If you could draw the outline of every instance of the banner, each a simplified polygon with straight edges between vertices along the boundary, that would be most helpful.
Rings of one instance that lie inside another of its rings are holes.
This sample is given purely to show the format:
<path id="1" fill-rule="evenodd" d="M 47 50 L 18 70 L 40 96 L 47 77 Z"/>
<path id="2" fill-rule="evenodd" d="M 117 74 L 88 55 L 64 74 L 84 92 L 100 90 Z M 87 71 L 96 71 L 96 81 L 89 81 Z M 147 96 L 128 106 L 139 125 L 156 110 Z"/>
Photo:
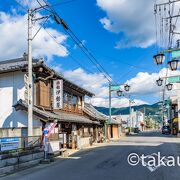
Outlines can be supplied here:
<path id="1" fill-rule="evenodd" d="M 44 135 L 48 137 L 49 139 L 49 137 L 52 133 L 57 124 L 57 122 L 53 122 L 55 123 L 50 123 L 44 130 Z"/>

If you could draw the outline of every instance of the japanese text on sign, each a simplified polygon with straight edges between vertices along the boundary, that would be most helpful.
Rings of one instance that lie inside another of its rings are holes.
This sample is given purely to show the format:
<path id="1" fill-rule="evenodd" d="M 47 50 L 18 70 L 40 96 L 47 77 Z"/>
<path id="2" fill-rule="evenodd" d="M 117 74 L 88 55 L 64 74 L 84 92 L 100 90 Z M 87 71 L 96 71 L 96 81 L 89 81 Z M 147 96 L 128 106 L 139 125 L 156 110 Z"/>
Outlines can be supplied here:
<path id="1" fill-rule="evenodd" d="M 63 80 L 54 80 L 53 83 L 53 94 L 54 100 L 53 105 L 54 109 L 59 109 L 63 108 Z"/>

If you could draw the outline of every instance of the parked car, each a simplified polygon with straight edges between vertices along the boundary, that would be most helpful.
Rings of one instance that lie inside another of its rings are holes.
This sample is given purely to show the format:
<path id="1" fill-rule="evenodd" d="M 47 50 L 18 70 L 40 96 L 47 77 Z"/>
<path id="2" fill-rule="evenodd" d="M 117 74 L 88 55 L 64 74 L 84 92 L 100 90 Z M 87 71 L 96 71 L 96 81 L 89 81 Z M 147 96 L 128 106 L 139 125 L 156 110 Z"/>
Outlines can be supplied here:
<path id="1" fill-rule="evenodd" d="M 170 134 L 171 132 L 171 130 L 169 126 L 163 126 L 162 129 L 162 134 Z"/>
<path id="2" fill-rule="evenodd" d="M 139 133 L 140 131 L 141 130 L 137 127 L 135 128 L 134 129 L 134 133 Z"/>

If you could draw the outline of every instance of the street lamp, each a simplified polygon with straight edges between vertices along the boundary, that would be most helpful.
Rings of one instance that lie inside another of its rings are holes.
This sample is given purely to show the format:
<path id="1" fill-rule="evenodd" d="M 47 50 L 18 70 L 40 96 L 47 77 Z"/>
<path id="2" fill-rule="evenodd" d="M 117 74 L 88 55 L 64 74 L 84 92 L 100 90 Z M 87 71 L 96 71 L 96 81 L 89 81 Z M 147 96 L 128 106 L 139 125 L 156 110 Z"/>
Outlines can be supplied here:
<path id="1" fill-rule="evenodd" d="M 174 59 L 168 62 L 169 68 L 173 71 L 177 70 L 178 64 L 179 61 L 176 59 Z"/>
<path id="2" fill-rule="evenodd" d="M 122 96 L 123 91 L 122 90 L 118 90 L 117 93 L 118 96 Z"/>
<path id="3" fill-rule="evenodd" d="M 158 86 L 162 86 L 163 80 L 164 79 L 158 78 L 160 79 L 156 80 L 156 82 Z"/>
<path id="4" fill-rule="evenodd" d="M 166 85 L 168 91 L 172 90 L 173 84 L 169 83 L 167 84 Z"/>
<path id="5" fill-rule="evenodd" d="M 127 83 L 124 87 L 125 92 L 126 91 L 129 91 L 130 89 L 130 87 Z"/>
<path id="6" fill-rule="evenodd" d="M 165 56 L 163 53 L 159 53 L 159 54 L 153 56 L 154 60 L 154 62 L 158 65 L 160 65 L 164 62 Z"/>

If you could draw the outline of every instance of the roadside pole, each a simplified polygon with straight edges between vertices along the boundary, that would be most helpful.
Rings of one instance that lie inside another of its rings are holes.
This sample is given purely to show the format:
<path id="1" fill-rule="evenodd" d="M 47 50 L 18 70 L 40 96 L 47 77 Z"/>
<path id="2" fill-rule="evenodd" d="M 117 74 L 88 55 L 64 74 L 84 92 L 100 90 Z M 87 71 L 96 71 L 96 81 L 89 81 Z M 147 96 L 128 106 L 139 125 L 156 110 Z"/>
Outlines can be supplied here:
<path id="1" fill-rule="evenodd" d="M 109 84 L 109 121 L 111 124 L 111 84 Z"/>
<path id="2" fill-rule="evenodd" d="M 180 137 L 180 95 L 179 94 L 177 95 L 178 99 L 177 97 L 178 103 L 178 132 L 177 136 Z"/>
<path id="3" fill-rule="evenodd" d="M 108 132 L 107 131 L 108 125 L 111 121 L 111 83 L 109 83 L 109 117 L 108 122 L 105 122 L 105 128 L 104 130 L 105 134 L 105 138 L 104 140 L 106 143 L 107 139 Z"/>
<path id="4" fill-rule="evenodd" d="M 129 127 L 130 125 L 129 130 L 130 135 L 131 133 L 131 101 L 129 96 Z"/>
<path id="5" fill-rule="evenodd" d="M 33 136 L 33 87 L 32 70 L 32 9 L 29 9 L 28 12 L 28 136 Z"/>
<path id="6" fill-rule="evenodd" d="M 27 38 L 28 44 L 28 78 L 27 82 L 28 86 L 28 103 L 27 101 L 28 107 L 28 136 L 33 136 L 33 78 L 32 61 L 32 42 L 35 37 L 38 33 L 40 31 L 41 27 L 38 29 L 34 36 L 33 37 L 32 31 L 33 25 L 32 25 L 34 21 L 43 20 L 41 19 L 45 19 L 47 20 L 51 16 L 45 16 L 38 18 L 34 19 L 34 13 L 38 10 L 43 9 L 43 7 L 38 7 L 40 8 L 30 9 L 28 11 L 28 40 Z"/>

